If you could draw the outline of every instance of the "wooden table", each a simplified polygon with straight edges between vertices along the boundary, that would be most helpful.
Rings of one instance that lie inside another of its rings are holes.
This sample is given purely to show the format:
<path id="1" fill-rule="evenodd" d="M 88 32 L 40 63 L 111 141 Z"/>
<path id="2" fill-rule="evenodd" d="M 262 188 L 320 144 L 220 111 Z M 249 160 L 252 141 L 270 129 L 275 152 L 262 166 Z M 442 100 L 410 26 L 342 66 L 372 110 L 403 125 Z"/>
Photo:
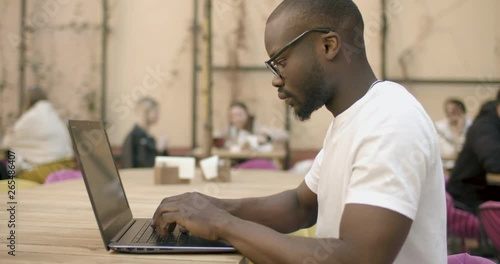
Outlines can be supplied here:
<path id="1" fill-rule="evenodd" d="M 500 174 L 496 174 L 490 173 L 491 174 L 487 174 L 487 182 L 492 185 L 500 185 Z"/>
<path id="2" fill-rule="evenodd" d="M 226 148 L 212 148 L 211 155 L 216 155 L 224 159 L 270 159 L 276 161 L 282 168 L 286 157 L 286 151 L 284 147 L 275 146 L 273 150 L 267 152 L 263 152 L 252 150 L 242 150 L 237 152 L 231 151 Z M 202 158 L 204 154 L 202 148 L 198 148 L 193 150 L 193 156 L 197 158 Z"/>
<path id="3" fill-rule="evenodd" d="M 17 191 L 16 196 L 17 201 L 16 222 L 16 256 L 12 257 L 7 254 L 8 250 L 6 244 L 8 215 L 6 210 L 7 204 L 7 193 L 0 193 L 0 202 L 3 206 L 0 215 L 0 263 L 157 263 L 246 263 L 246 259 L 238 254 L 181 254 L 173 255 L 163 254 L 159 255 L 153 254 L 129 254 L 105 251 L 83 181 L 78 179 Z M 288 189 L 295 188 L 302 181 L 303 176 L 281 172 L 259 171 L 232 171 L 232 183 L 220 183 L 204 182 L 199 174 L 189 185 L 153 185 L 153 169 L 128 169 L 121 171 L 122 180 L 134 217 L 141 218 L 150 218 L 160 201 L 166 196 L 175 195 L 189 191 L 197 191 L 214 196 L 226 198 L 233 198 L 270 195 Z"/>

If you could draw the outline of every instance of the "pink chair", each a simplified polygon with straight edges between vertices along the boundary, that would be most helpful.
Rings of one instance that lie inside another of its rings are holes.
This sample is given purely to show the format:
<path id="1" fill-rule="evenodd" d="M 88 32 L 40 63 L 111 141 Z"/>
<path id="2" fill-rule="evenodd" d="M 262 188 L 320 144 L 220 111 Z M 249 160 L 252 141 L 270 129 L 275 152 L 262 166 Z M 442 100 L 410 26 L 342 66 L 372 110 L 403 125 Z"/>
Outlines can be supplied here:
<path id="1" fill-rule="evenodd" d="M 75 170 L 63 169 L 50 174 L 45 180 L 44 183 L 47 184 L 63 181 L 75 179 L 82 178 L 82 175 L 80 171 Z"/>
<path id="2" fill-rule="evenodd" d="M 482 226 L 485 232 L 487 237 L 489 237 L 497 251 L 500 252 L 500 202 L 490 201 L 483 203 L 480 207 L 480 218 Z"/>
<path id="3" fill-rule="evenodd" d="M 469 212 L 462 210 L 458 209 L 454 207 L 452 198 L 450 194 L 446 193 L 447 219 L 447 228 L 449 236 L 459 238 L 463 252 L 469 252 L 465 244 L 465 239 L 475 239 L 479 241 L 480 236 L 480 232 L 479 219 L 473 214 Z"/>
<path id="4" fill-rule="evenodd" d="M 254 159 L 241 163 L 234 168 L 239 169 L 253 169 L 272 170 L 278 170 L 278 167 L 271 160 L 261 159 Z"/>
<path id="5" fill-rule="evenodd" d="M 472 256 L 466 253 L 465 253 L 453 255 L 448 256 L 447 264 L 495 264 L 494 262 L 488 259 L 480 257 L 474 256 Z"/>

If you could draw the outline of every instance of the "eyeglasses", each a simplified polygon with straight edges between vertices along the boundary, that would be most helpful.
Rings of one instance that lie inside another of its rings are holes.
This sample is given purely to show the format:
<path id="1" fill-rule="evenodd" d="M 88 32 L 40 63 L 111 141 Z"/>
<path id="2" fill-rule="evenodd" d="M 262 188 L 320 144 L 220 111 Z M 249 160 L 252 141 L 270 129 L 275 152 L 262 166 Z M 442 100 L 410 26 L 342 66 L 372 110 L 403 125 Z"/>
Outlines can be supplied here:
<path id="1" fill-rule="evenodd" d="M 274 61 L 277 58 L 293 45 L 306 35 L 311 32 L 326 33 L 333 32 L 334 30 L 332 29 L 320 28 L 316 28 L 314 29 L 310 29 L 304 32 L 297 37 L 291 41 L 280 50 L 267 61 L 264 62 L 266 66 L 272 73 L 281 78 L 283 78 L 278 68 L 278 67 Z"/>

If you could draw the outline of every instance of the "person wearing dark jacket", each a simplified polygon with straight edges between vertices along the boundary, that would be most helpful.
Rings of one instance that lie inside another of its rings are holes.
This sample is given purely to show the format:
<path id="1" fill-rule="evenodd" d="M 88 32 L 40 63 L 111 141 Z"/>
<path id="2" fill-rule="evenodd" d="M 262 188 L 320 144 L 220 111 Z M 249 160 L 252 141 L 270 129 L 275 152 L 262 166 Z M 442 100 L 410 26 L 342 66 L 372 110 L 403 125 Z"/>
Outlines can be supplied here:
<path id="1" fill-rule="evenodd" d="M 159 110 L 158 112 L 158 104 L 154 99 L 148 98 L 142 98 L 137 105 L 137 113 L 140 114 L 138 123 L 135 124 L 131 132 L 127 136 L 122 146 L 121 163 L 122 168 L 136 168 L 153 167 L 154 165 L 156 156 L 167 156 L 168 154 L 166 146 L 167 144 L 166 136 L 160 137 L 158 143 L 155 139 L 149 132 L 150 127 L 158 121 Z"/>
<path id="2" fill-rule="evenodd" d="M 479 205 L 484 202 L 489 200 L 500 201 L 500 186 L 489 185 L 486 177 L 488 173 L 492 173 L 496 174 L 500 173 L 500 97 L 495 101 L 491 101 L 483 105 L 479 114 L 468 131 L 464 146 L 458 158 L 447 187 L 447 190 L 453 198 L 455 206 L 469 211 L 473 213 L 477 213 Z"/>

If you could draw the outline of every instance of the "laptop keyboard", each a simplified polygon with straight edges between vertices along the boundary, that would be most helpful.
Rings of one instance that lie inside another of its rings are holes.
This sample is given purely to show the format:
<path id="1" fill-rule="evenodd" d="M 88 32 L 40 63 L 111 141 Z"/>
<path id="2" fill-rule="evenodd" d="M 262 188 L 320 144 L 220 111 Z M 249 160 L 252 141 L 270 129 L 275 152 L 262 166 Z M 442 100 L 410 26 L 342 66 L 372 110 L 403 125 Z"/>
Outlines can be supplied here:
<path id="1" fill-rule="evenodd" d="M 151 221 L 153 220 L 148 220 L 140 230 L 131 242 L 136 243 L 164 243 L 171 244 L 169 243 L 179 244 L 186 243 L 190 236 L 186 233 L 179 232 L 177 226 L 174 231 L 175 232 L 170 233 L 165 237 L 160 237 L 156 232 L 151 226 Z"/>

